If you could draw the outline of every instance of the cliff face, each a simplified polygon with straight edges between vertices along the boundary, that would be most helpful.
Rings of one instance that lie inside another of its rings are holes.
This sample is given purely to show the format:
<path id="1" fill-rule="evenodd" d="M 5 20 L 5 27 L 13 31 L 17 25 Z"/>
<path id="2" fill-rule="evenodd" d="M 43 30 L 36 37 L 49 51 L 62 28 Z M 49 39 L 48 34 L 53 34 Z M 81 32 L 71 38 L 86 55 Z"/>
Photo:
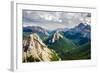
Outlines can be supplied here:
<path id="1" fill-rule="evenodd" d="M 42 41 L 37 34 L 30 34 L 30 35 L 27 39 L 23 41 L 23 62 L 31 62 L 44 61 L 54 61 L 59 60 L 59 58 L 57 54 L 56 54 L 54 50 L 49 49 Z"/>
<path id="2" fill-rule="evenodd" d="M 52 39 L 52 41 L 50 42 L 54 43 L 55 41 L 61 39 L 59 38 L 63 38 L 63 36 L 57 31 L 56 31 L 53 36 Z"/>

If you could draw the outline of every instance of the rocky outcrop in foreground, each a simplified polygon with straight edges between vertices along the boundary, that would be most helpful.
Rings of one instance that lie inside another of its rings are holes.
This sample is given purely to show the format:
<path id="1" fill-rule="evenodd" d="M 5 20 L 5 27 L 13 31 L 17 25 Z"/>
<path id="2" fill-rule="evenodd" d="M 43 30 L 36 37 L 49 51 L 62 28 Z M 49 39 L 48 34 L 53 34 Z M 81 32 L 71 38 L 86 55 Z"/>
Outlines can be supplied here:
<path id="1" fill-rule="evenodd" d="M 34 33 L 35 34 L 30 34 L 30 35 L 27 39 L 23 40 L 23 62 L 33 62 L 46 61 L 55 61 L 60 60 L 60 59 L 54 50 L 51 49 L 46 46 L 42 41 L 38 35 Z"/>

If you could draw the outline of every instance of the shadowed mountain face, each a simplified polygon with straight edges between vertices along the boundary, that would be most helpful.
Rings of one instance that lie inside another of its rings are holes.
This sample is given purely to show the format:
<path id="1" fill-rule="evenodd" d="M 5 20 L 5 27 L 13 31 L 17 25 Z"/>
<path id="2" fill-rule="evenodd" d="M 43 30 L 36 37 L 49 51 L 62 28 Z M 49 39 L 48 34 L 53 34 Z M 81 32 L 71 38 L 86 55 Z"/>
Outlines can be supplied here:
<path id="1" fill-rule="evenodd" d="M 72 29 L 72 31 L 78 32 L 82 34 L 83 37 L 88 37 L 86 38 L 90 39 L 90 35 L 91 29 L 90 25 L 81 23 L 79 25 Z"/>
<path id="2" fill-rule="evenodd" d="M 56 54 L 54 50 L 52 50 L 45 45 L 42 41 L 37 34 L 30 34 L 29 38 L 26 39 L 28 40 L 24 40 L 23 43 L 23 62 L 32 62 L 45 61 L 53 61 L 60 60 L 60 59 L 57 54 Z"/>
<path id="3" fill-rule="evenodd" d="M 64 32 L 64 36 L 69 39 L 73 40 L 77 45 L 80 45 L 85 44 L 85 43 L 90 41 L 91 37 L 91 29 L 90 25 L 86 24 L 85 26 L 83 23 L 80 23 L 79 25 L 69 30 Z"/>

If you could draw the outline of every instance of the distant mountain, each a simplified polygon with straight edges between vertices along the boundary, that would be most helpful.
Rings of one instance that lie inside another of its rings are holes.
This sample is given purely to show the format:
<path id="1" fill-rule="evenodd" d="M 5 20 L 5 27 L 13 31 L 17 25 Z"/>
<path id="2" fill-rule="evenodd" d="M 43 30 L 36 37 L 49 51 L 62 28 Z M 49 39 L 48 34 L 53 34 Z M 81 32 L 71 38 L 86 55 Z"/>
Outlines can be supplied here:
<path id="1" fill-rule="evenodd" d="M 67 38 L 71 39 L 71 40 L 75 41 L 75 43 L 80 45 L 81 44 L 85 44 L 85 43 L 90 41 L 91 37 L 91 29 L 90 25 L 81 23 L 79 25 L 71 29 L 69 29 L 69 30 L 64 32 L 64 36 Z"/>
<path id="2" fill-rule="evenodd" d="M 62 60 L 63 58 L 63 60 L 67 58 L 66 56 L 69 51 L 76 48 L 76 46 L 73 42 L 68 39 L 64 37 L 63 37 L 57 30 L 54 34 L 45 41 L 46 45 L 48 45 L 48 47 L 54 49 L 58 54 L 61 58 Z"/>
<path id="3" fill-rule="evenodd" d="M 28 27 L 23 27 L 23 32 L 30 32 L 42 34 L 47 35 L 49 35 L 48 31 L 45 29 L 41 27 L 37 26 L 26 26 Z"/>
<path id="4" fill-rule="evenodd" d="M 78 32 L 82 34 L 84 38 L 85 37 L 90 38 L 90 35 L 91 29 L 90 25 L 81 23 L 79 25 L 72 29 L 72 31 Z"/>
<path id="5" fill-rule="evenodd" d="M 59 28 L 53 31 L 57 32 L 55 31 L 64 32 L 69 30 L 69 28 L 68 28 Z"/>
<path id="6" fill-rule="evenodd" d="M 80 32 L 85 29 L 86 25 L 82 23 L 79 24 L 75 27 L 70 30 L 73 30 L 79 32 Z"/>
<path id="7" fill-rule="evenodd" d="M 46 61 L 56 61 L 60 60 L 60 59 L 56 52 L 53 50 L 49 48 L 45 45 L 37 34 L 31 34 L 28 36 L 30 37 L 24 40 L 23 41 L 23 62 L 33 62 Z"/>

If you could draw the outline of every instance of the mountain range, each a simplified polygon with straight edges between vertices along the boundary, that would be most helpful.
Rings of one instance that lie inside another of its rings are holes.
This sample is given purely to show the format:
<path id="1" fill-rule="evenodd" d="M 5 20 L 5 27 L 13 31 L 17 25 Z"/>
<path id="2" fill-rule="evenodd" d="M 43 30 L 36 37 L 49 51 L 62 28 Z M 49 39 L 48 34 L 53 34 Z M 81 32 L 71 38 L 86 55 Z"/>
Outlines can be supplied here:
<path id="1" fill-rule="evenodd" d="M 29 32 L 36 33 L 40 34 L 49 35 L 48 31 L 47 30 L 42 28 L 43 27 L 35 26 L 26 26 L 28 27 L 23 27 L 23 32 Z"/>
<path id="2" fill-rule="evenodd" d="M 50 61 L 65 60 L 71 60 L 86 59 L 90 59 L 91 57 L 91 29 L 90 25 L 82 23 L 81 23 L 76 26 L 70 29 L 68 28 L 60 29 L 60 28 L 53 31 L 50 31 L 38 26 L 33 26 L 23 27 L 23 40 L 28 41 L 29 38 L 30 39 L 30 36 L 31 35 L 33 35 L 33 37 L 32 36 L 31 38 L 34 38 L 34 37 L 38 39 L 37 40 L 46 46 L 46 48 L 42 48 L 38 46 L 41 46 L 39 45 L 36 47 L 31 47 L 36 49 L 30 50 L 31 51 L 35 51 L 33 52 L 37 54 L 33 54 L 31 57 L 31 58 L 35 58 L 39 60 L 40 61 L 48 61 L 46 60 Z M 43 59 L 43 57 L 46 57 L 37 53 L 40 53 L 37 51 L 40 51 L 42 55 L 42 52 L 45 52 L 46 54 L 47 59 Z M 32 45 L 33 45 L 40 44 L 38 43 L 35 41 L 34 40 Z M 27 43 L 29 44 L 28 47 L 29 47 L 31 41 L 31 39 L 30 42 Z M 38 56 L 38 58 L 33 56 L 36 55 Z M 36 60 L 32 60 L 32 62 L 34 61 Z M 51 57 L 51 58 L 49 57 L 50 55 Z M 37 35 L 34 35 L 35 34 Z M 49 51 L 46 51 L 47 50 Z M 25 51 L 24 52 L 25 54 Z M 32 52 L 31 53 L 32 55 Z"/>
<path id="3" fill-rule="evenodd" d="M 63 32 L 65 37 L 66 37 L 72 40 L 77 44 L 79 45 L 84 44 L 87 42 L 89 42 L 91 38 L 91 29 L 90 25 L 86 24 L 88 25 L 81 23 L 79 25 L 75 27 L 70 29 L 67 31 Z"/>

